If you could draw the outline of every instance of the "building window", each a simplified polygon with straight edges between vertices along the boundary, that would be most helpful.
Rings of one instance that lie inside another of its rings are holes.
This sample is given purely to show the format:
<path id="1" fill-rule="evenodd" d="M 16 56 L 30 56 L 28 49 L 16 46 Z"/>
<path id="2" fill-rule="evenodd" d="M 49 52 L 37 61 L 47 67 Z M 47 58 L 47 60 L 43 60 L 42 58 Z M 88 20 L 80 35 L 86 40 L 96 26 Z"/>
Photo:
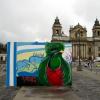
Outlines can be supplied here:
<path id="1" fill-rule="evenodd" d="M 98 51 L 100 51 L 100 47 L 98 47 Z"/>
<path id="2" fill-rule="evenodd" d="M 92 50 L 91 49 L 90 47 L 88 50 L 88 51 L 90 54 Z"/>
<path id="3" fill-rule="evenodd" d="M 59 34 L 59 30 L 56 30 L 56 34 Z"/>
<path id="4" fill-rule="evenodd" d="M 81 33 L 81 37 L 83 37 L 83 33 Z"/>
<path id="5" fill-rule="evenodd" d="M 75 34 L 75 39 L 77 39 L 77 34 Z"/>
<path id="6" fill-rule="evenodd" d="M 0 60 L 1 61 L 3 61 L 3 57 L 1 55 Z"/>
<path id="7" fill-rule="evenodd" d="M 100 36 L 100 31 L 98 31 L 98 36 Z"/>
<path id="8" fill-rule="evenodd" d="M 100 53 L 99 52 L 98 57 L 100 57 Z"/>

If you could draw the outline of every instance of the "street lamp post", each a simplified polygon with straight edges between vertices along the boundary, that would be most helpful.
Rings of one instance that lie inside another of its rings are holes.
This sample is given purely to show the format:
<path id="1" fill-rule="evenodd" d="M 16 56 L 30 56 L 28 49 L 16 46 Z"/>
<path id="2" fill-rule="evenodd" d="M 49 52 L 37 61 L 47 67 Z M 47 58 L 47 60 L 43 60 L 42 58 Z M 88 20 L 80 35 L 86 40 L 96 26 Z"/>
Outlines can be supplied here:
<path id="1" fill-rule="evenodd" d="M 78 46 L 79 52 L 79 63 L 77 67 L 77 71 L 82 71 L 81 63 L 80 58 L 80 33 L 79 31 L 77 35 L 78 37 L 78 42 L 79 46 L 78 44 L 79 48 Z"/>

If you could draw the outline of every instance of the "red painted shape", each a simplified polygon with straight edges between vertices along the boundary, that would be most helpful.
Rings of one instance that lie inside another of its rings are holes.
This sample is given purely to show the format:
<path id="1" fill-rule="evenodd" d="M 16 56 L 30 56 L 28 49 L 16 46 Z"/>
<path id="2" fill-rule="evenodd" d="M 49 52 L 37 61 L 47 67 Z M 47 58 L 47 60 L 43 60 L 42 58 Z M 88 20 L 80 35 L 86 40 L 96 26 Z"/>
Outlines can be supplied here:
<path id="1" fill-rule="evenodd" d="M 23 76 L 22 79 L 24 82 L 36 83 L 36 79 L 33 77 L 27 76 Z"/>
<path id="2" fill-rule="evenodd" d="M 47 78 L 50 85 L 57 86 L 62 86 L 63 84 L 63 74 L 61 68 L 59 67 L 53 71 L 50 67 L 47 67 Z"/>

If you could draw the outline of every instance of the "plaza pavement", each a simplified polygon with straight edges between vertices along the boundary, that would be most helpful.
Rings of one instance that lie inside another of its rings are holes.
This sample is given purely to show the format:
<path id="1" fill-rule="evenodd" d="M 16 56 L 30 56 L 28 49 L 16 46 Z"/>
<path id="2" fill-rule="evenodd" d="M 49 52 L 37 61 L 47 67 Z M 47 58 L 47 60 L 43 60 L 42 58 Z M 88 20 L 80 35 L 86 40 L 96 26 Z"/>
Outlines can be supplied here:
<path id="1" fill-rule="evenodd" d="M 65 87 L 25 87 L 21 88 L 21 89 L 16 96 L 14 100 L 82 100 L 72 91 L 73 90 L 69 88 L 69 89 Z"/>
<path id="2" fill-rule="evenodd" d="M 34 87 L 36 86 L 32 87 L 22 87 L 17 94 L 14 99 L 15 100 L 100 100 L 100 92 L 99 88 L 100 89 L 98 81 L 99 83 L 100 81 L 100 73 L 96 74 L 95 72 L 88 71 L 90 70 L 83 69 L 83 71 L 76 71 L 76 68 L 73 68 L 73 83 L 72 88 L 64 87 Z"/>

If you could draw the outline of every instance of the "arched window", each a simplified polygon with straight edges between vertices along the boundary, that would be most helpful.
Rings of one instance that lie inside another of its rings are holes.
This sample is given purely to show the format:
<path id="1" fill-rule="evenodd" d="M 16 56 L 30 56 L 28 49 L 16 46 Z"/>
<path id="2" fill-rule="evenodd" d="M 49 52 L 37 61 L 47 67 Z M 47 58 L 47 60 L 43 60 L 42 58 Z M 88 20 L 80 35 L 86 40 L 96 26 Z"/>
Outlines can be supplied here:
<path id="1" fill-rule="evenodd" d="M 92 48 L 89 48 L 88 51 L 90 54 L 92 52 Z"/>
<path id="2" fill-rule="evenodd" d="M 100 51 L 100 47 L 98 47 L 98 51 Z"/>
<path id="3" fill-rule="evenodd" d="M 100 58 L 100 53 L 98 55 Z"/>
<path id="4" fill-rule="evenodd" d="M 3 57 L 1 55 L 0 60 L 1 61 L 3 61 Z"/>
<path id="5" fill-rule="evenodd" d="M 98 31 L 98 36 L 100 36 L 100 31 Z"/>
<path id="6" fill-rule="evenodd" d="M 59 30 L 56 30 L 56 34 L 59 34 Z"/>
<path id="7" fill-rule="evenodd" d="M 81 35 L 82 38 L 84 36 L 82 32 Z"/>
<path id="8" fill-rule="evenodd" d="M 78 36 L 76 32 L 75 37 L 75 39 L 78 39 Z"/>

